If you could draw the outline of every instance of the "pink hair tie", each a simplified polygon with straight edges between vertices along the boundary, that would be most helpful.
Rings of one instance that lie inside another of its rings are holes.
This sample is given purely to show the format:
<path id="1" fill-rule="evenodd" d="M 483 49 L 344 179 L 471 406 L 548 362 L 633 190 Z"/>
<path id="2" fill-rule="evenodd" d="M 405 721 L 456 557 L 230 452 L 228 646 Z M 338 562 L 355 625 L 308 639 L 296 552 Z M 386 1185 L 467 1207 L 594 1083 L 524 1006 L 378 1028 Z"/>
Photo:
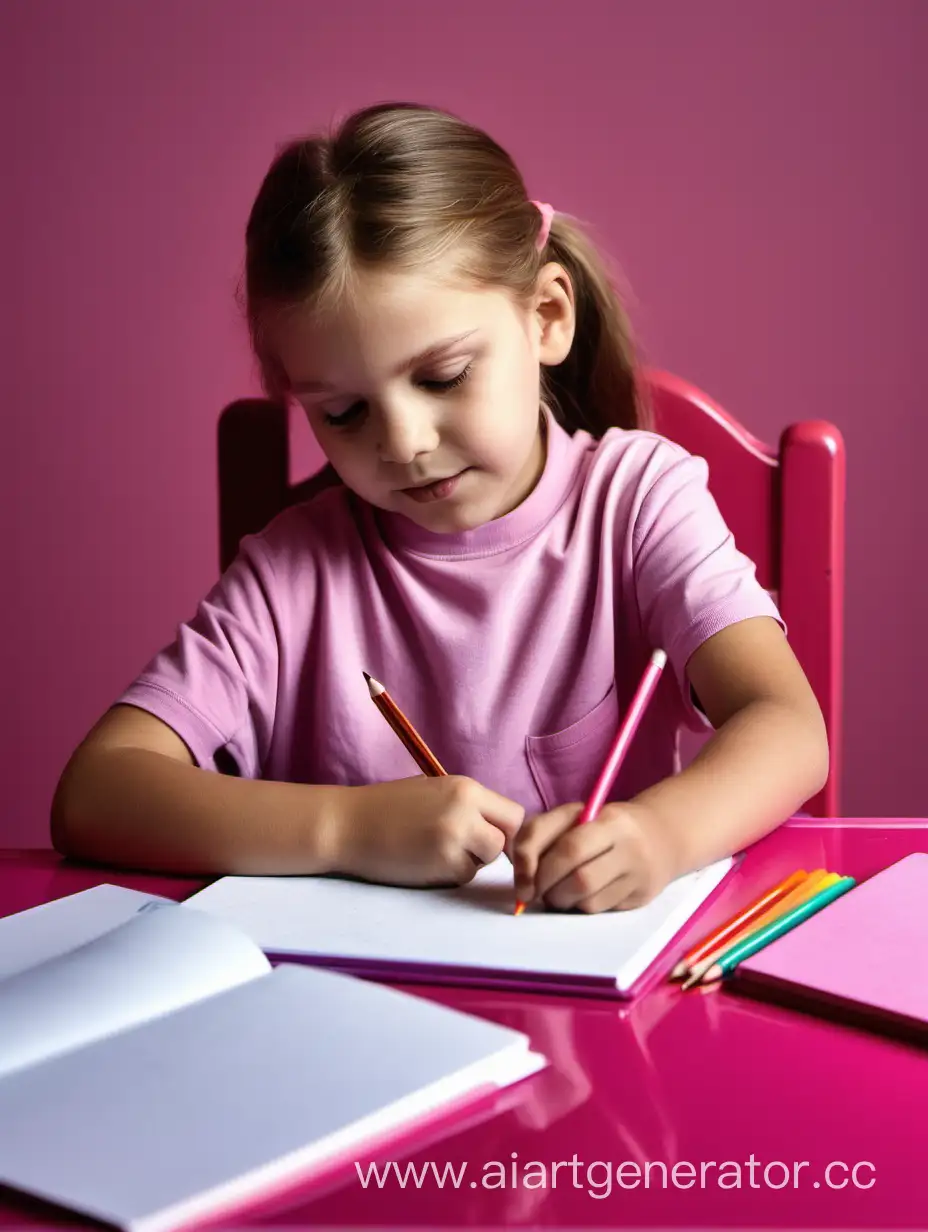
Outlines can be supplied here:
<path id="1" fill-rule="evenodd" d="M 554 208 L 549 204 L 534 200 L 530 203 L 535 206 L 541 215 L 542 220 L 542 224 L 536 239 L 536 247 L 540 250 L 544 249 L 548 241 L 552 221 L 554 214 Z"/>

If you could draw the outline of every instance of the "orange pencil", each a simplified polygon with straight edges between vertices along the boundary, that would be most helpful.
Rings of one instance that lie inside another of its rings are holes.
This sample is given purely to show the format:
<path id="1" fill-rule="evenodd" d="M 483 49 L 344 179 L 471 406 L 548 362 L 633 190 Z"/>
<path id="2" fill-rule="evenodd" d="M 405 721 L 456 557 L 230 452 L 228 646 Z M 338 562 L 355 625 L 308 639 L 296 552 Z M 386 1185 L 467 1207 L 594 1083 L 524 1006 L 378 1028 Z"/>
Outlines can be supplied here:
<path id="1" fill-rule="evenodd" d="M 370 696 L 393 730 L 424 773 L 434 777 L 443 776 L 447 773 L 416 730 L 390 696 L 385 687 L 365 671 L 363 674 L 368 685 Z"/>
<path id="2" fill-rule="evenodd" d="M 703 958 L 711 951 L 763 914 L 805 880 L 808 874 L 806 870 L 800 869 L 791 874 L 713 931 L 687 952 L 674 968 L 670 978 L 674 980 L 683 978 L 693 964 Z"/>
<path id="3" fill-rule="evenodd" d="M 692 966 L 688 977 L 682 987 L 686 989 L 699 982 L 706 973 L 724 953 L 740 943 L 747 937 L 763 928 L 840 879 L 839 875 L 823 869 L 813 870 L 802 883 L 746 927 L 740 929 L 724 943 L 716 946 Z"/>

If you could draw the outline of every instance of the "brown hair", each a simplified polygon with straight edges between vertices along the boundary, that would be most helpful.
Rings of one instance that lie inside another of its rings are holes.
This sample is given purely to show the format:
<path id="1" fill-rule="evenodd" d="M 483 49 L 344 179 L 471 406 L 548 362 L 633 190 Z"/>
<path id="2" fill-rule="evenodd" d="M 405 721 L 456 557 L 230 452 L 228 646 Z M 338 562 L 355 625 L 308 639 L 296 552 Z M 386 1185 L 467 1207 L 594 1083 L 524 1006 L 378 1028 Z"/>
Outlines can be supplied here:
<path id="1" fill-rule="evenodd" d="M 542 393 L 567 430 L 585 429 L 598 438 L 610 427 L 645 427 L 649 418 L 640 388 L 631 333 L 625 311 L 596 251 L 577 224 L 556 212 L 545 248 L 536 247 L 542 221 L 510 156 L 486 134 L 447 113 L 411 104 L 373 106 L 351 115 L 330 138 L 316 137 L 289 143 L 275 157 L 253 204 L 246 231 L 246 314 L 266 391 L 276 399 L 286 394 L 285 377 L 267 343 L 266 321 L 278 309 L 307 302 L 321 304 L 349 288 L 353 269 L 385 262 L 406 269 L 437 259 L 460 244 L 468 277 L 480 284 L 507 288 L 518 297 L 528 296 L 543 262 L 559 262 L 572 280 L 577 328 L 570 353 L 561 365 L 543 368 Z"/>

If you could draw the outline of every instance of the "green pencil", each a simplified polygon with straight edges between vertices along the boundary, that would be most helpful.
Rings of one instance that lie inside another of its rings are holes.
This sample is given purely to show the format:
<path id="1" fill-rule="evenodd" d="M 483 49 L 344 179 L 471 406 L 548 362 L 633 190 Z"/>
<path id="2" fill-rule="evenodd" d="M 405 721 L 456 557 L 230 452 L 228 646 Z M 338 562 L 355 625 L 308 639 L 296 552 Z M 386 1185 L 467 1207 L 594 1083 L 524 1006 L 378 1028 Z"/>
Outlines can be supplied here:
<path id="1" fill-rule="evenodd" d="M 849 876 L 841 878 L 782 916 L 746 938 L 721 955 L 717 962 L 703 975 L 702 981 L 707 983 L 718 980 L 735 968 L 738 964 L 810 917 L 855 886 L 855 879 Z"/>

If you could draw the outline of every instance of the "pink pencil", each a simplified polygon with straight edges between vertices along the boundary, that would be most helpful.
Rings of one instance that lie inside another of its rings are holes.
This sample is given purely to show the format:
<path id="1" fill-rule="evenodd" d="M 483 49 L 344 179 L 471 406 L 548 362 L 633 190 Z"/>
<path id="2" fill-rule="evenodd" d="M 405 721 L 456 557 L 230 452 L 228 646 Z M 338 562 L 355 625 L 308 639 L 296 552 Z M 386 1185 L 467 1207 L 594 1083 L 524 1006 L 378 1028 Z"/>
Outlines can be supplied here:
<path id="1" fill-rule="evenodd" d="M 609 754 L 583 810 L 576 823 L 579 826 L 596 818 L 617 776 L 628 749 L 659 680 L 667 659 L 666 653 L 659 649 L 654 651 L 635 694 L 616 735 Z"/>
<path id="2" fill-rule="evenodd" d="M 574 824 L 582 825 L 596 818 L 618 774 L 625 756 L 659 680 L 667 659 L 666 653 L 659 649 L 653 652 L 636 692 L 619 728 L 608 756 L 582 812 Z M 525 903 L 517 901 L 514 914 L 519 915 L 525 910 Z"/>

